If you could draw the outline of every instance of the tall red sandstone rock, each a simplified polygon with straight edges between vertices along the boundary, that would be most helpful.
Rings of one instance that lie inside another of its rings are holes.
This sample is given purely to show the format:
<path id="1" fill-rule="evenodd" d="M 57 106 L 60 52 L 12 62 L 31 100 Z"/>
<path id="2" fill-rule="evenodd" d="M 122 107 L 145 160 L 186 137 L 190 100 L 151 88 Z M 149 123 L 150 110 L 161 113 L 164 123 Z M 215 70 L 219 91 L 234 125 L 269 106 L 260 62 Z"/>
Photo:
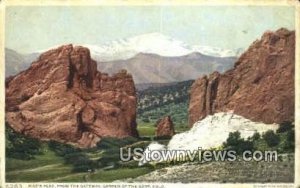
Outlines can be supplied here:
<path id="1" fill-rule="evenodd" d="M 37 138 L 45 140 L 55 140 L 61 142 L 74 144 L 80 147 L 93 147 L 103 136 L 116 137 L 120 138 L 130 136 L 138 136 L 136 128 L 136 99 L 134 82 L 131 75 L 124 70 L 111 77 L 104 73 L 98 72 L 96 62 L 90 58 L 90 53 L 88 49 L 83 47 L 74 47 L 71 45 L 66 45 L 43 53 L 36 62 L 33 62 L 30 68 L 6 80 L 6 120 L 15 131 Z"/>
<path id="2" fill-rule="evenodd" d="M 174 126 L 170 116 L 167 116 L 159 120 L 157 124 L 156 125 L 156 131 L 155 133 L 157 137 L 169 136 L 173 136 L 175 133 Z"/>
<path id="3" fill-rule="evenodd" d="M 196 80 L 191 87 L 189 110 L 189 125 L 192 126 L 195 122 L 204 118 L 208 115 L 218 112 L 228 111 L 232 111 L 236 114 L 241 115 L 252 120 L 267 123 L 279 123 L 285 121 L 294 121 L 294 104 L 295 93 L 294 82 L 295 60 L 295 32 L 284 29 L 280 29 L 275 32 L 268 32 L 264 33 L 261 39 L 254 42 L 245 53 L 244 52 L 235 64 L 234 68 L 222 74 L 215 72 L 210 75 Z"/>

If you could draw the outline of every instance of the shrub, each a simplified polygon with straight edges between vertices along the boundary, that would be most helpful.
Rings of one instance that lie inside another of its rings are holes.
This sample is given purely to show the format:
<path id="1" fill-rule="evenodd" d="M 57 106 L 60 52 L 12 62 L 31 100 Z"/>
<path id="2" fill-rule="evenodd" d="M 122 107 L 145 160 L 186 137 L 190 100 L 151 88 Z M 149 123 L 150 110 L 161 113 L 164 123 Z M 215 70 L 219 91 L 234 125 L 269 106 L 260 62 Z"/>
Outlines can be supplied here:
<path id="1" fill-rule="evenodd" d="M 91 167 L 87 165 L 77 165 L 79 166 L 74 166 L 72 171 L 75 172 L 88 172 L 89 170 L 93 170 L 89 168 Z"/>
<path id="2" fill-rule="evenodd" d="M 251 138 L 250 136 L 250 140 L 255 141 L 259 140 L 261 137 L 260 133 L 256 132 L 255 132 Z"/>
<path id="3" fill-rule="evenodd" d="M 280 142 L 280 138 L 279 136 L 275 134 L 273 130 L 270 130 L 266 132 L 265 133 L 263 136 L 264 141 L 265 140 L 269 147 L 273 147 L 278 145 Z"/>
<path id="4" fill-rule="evenodd" d="M 234 146 L 238 145 L 240 138 L 241 140 L 240 133 L 241 132 L 235 131 L 237 132 L 233 132 L 229 133 L 229 137 L 227 139 L 225 144 L 223 145 L 230 146 Z"/>
<path id="5" fill-rule="evenodd" d="M 291 123 L 293 122 L 285 121 L 283 122 L 279 125 L 279 127 L 276 132 L 277 133 L 281 133 L 286 132 L 293 129 L 294 125 Z"/>
<path id="6" fill-rule="evenodd" d="M 236 151 L 237 154 L 241 154 L 244 151 L 249 150 L 253 150 L 254 146 L 253 147 L 253 142 L 249 140 L 244 140 L 242 137 L 241 139 L 240 132 L 238 131 L 234 132 L 229 133 L 229 137 L 227 139 L 225 143 L 223 143 L 223 147 L 229 150 L 233 150 Z"/>
<path id="7" fill-rule="evenodd" d="M 73 171 L 76 172 L 88 172 L 86 171 L 91 170 L 93 171 L 96 167 L 97 169 L 97 165 L 91 160 L 89 158 L 84 152 L 88 151 L 87 150 L 83 150 L 78 148 L 76 148 L 70 145 L 59 143 L 54 141 L 50 141 L 48 144 L 49 148 L 55 152 L 58 155 L 64 158 L 65 163 L 67 164 L 71 164 L 73 167 Z"/>
<path id="8" fill-rule="evenodd" d="M 286 141 L 285 141 L 283 149 L 286 151 L 292 151 L 292 153 L 295 149 L 295 131 L 293 130 L 289 130 L 286 135 Z"/>
<path id="9" fill-rule="evenodd" d="M 107 137 L 105 138 L 104 138 L 99 142 L 97 144 L 97 148 L 100 149 L 114 149 L 112 148 L 118 149 L 126 145 L 131 144 L 137 141 L 138 139 L 133 137 L 129 137 L 118 139 L 120 138 Z"/>
<path id="10" fill-rule="evenodd" d="M 146 117 L 141 120 L 145 123 L 149 123 L 150 122 L 149 118 Z"/>
<path id="11" fill-rule="evenodd" d="M 55 152 L 58 156 L 65 156 L 65 155 L 77 152 L 78 152 L 82 151 L 78 148 L 76 148 L 70 145 L 59 143 L 55 141 L 50 141 L 48 144 L 49 148 Z"/>
<path id="12" fill-rule="evenodd" d="M 89 159 L 88 158 L 85 154 L 81 153 L 69 153 L 71 154 L 66 154 L 64 157 L 66 163 L 69 164 L 80 164 L 81 161 L 85 161 Z"/>
<path id="13" fill-rule="evenodd" d="M 86 172 L 90 171 L 94 172 L 97 167 L 97 165 L 94 161 L 87 159 L 89 158 L 81 158 L 77 160 L 75 164 L 73 164 L 73 172 Z"/>
<path id="14" fill-rule="evenodd" d="M 42 151 L 42 143 L 37 139 L 31 138 L 23 135 L 19 133 L 16 133 L 6 122 L 6 127 L 5 131 L 6 135 L 6 156 L 9 157 L 24 160 L 28 160 L 32 159 L 36 158 L 33 156 L 44 153 Z"/>

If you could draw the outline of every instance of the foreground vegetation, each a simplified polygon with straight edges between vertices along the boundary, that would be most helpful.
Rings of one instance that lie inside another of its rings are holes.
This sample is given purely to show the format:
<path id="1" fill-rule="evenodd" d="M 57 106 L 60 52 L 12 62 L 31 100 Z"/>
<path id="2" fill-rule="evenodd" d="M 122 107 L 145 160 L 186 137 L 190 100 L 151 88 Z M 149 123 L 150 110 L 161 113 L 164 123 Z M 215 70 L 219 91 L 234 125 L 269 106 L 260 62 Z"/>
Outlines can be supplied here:
<path id="1" fill-rule="evenodd" d="M 255 133 L 253 136 L 246 139 L 241 138 L 240 133 L 237 131 L 229 134 L 229 136 L 225 143 L 224 141 L 223 147 L 224 149 L 228 149 L 235 150 L 239 154 L 246 150 L 255 151 L 255 150 L 260 151 L 276 151 L 279 153 L 294 153 L 295 147 L 295 127 L 293 123 L 289 122 L 283 122 L 280 126 L 278 130 L 275 132 L 271 130 L 270 130 L 266 132 L 261 135 L 259 133 Z"/>
<path id="2" fill-rule="evenodd" d="M 36 139 L 30 138 L 15 132 L 8 126 L 6 128 L 6 182 L 82 182 L 86 181 L 93 182 L 110 182 L 119 179 L 134 177 L 148 173 L 155 169 L 151 166 L 138 167 L 137 162 L 133 161 L 126 163 L 120 161 L 119 150 L 120 148 L 129 146 L 133 148 L 138 147 L 145 148 L 151 141 L 151 139 L 146 137 L 139 139 L 130 137 L 125 139 L 105 138 L 94 148 L 88 149 L 81 149 L 68 145 L 52 141 L 48 142 L 43 142 Z M 158 140 L 161 142 L 167 142 L 167 140 Z"/>
<path id="3" fill-rule="evenodd" d="M 166 167 L 172 167 L 179 166 L 186 162 L 172 163 L 162 163 L 155 166 L 147 165 L 139 167 L 136 161 L 120 162 L 119 148 L 133 148 L 139 147 L 144 148 L 153 140 L 158 140 L 155 138 L 150 138 L 144 135 L 141 139 L 133 138 L 120 139 L 110 138 L 103 139 L 95 148 L 87 149 L 79 149 L 72 146 L 58 143 L 53 141 L 47 142 L 42 142 L 22 135 L 14 132 L 11 128 L 7 127 L 6 132 L 6 181 L 9 182 L 111 182 L 117 180 L 130 180 L 159 169 L 163 170 Z M 294 126 L 290 123 L 283 123 L 277 131 L 278 132 L 268 131 L 262 135 L 256 134 L 246 140 L 241 138 L 239 132 L 231 133 L 222 147 L 224 149 L 234 149 L 239 153 L 244 150 L 276 150 L 281 154 L 294 153 Z M 278 168 L 284 166 L 289 180 L 293 175 L 293 165 L 289 162 L 272 164 L 264 164 L 267 162 L 262 162 L 260 166 L 264 166 L 267 168 Z M 213 170 L 218 166 L 228 164 L 223 162 L 212 162 L 211 165 L 198 164 L 197 169 L 206 171 Z M 251 164 L 253 168 L 258 164 L 246 163 L 247 168 L 251 169 Z M 167 144 L 169 139 L 159 140 L 161 144 Z"/>

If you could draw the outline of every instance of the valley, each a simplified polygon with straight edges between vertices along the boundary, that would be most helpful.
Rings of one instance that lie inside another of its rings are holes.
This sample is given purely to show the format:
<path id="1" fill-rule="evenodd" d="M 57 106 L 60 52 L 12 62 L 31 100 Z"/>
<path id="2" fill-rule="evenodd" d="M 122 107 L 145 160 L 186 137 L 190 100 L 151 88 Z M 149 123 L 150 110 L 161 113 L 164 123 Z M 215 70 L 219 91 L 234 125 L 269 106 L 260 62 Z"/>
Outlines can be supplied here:
<path id="1" fill-rule="evenodd" d="M 158 87 L 150 87 L 144 90 L 137 91 L 138 102 L 137 109 L 137 114 L 138 118 L 137 121 L 139 125 L 142 124 L 152 123 L 154 126 L 158 119 L 162 118 L 166 116 L 170 116 L 176 127 L 182 129 L 187 128 L 187 123 L 188 117 L 187 110 L 188 112 L 189 93 L 189 89 L 193 82 L 193 80 L 188 80 L 190 81 L 185 81 L 181 82 L 173 83 L 169 85 L 165 85 Z"/>

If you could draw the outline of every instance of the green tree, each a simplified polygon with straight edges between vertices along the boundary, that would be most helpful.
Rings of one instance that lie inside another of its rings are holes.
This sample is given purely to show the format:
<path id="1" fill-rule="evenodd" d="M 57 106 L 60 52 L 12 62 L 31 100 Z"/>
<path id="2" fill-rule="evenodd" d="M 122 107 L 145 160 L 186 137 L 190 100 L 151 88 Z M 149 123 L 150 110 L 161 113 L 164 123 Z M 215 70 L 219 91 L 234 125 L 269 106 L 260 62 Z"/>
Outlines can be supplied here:
<path id="1" fill-rule="evenodd" d="M 286 121 L 282 122 L 279 126 L 279 127 L 276 132 L 277 133 L 283 133 L 293 129 L 294 125 L 291 123 L 293 122 Z"/>
<path id="2" fill-rule="evenodd" d="M 6 127 L 5 131 L 6 137 L 5 135 L 6 141 L 6 156 L 9 157 L 23 160 L 27 160 L 34 159 L 35 155 L 42 154 L 42 145 L 40 141 L 36 139 L 25 136 L 19 133 L 16 133 L 6 122 Z"/>
<path id="3" fill-rule="evenodd" d="M 264 135 L 263 133 L 263 139 L 265 140 L 269 147 L 273 147 L 278 145 L 280 142 L 280 138 L 279 136 L 275 134 L 273 130 L 268 130 L 267 133 L 266 131 Z"/>
<path id="4" fill-rule="evenodd" d="M 250 140 L 255 141 L 260 139 L 261 137 L 260 133 L 256 132 L 255 132 L 251 138 L 250 139 Z"/>
<path id="5" fill-rule="evenodd" d="M 229 133 L 229 135 L 225 143 L 223 143 L 224 148 L 229 149 L 227 150 L 232 150 L 236 151 L 237 154 L 241 154 L 243 151 L 248 150 L 253 150 L 254 146 L 253 147 L 253 142 L 249 140 L 244 140 L 241 136 L 239 131 L 235 131 L 237 132 L 233 132 Z"/>
<path id="6" fill-rule="evenodd" d="M 148 117 L 145 117 L 141 120 L 145 123 L 149 123 L 150 121 Z"/>
<path id="7" fill-rule="evenodd" d="M 286 135 L 286 141 L 284 145 L 284 150 L 293 152 L 295 149 L 295 131 L 293 130 L 289 130 Z"/>

